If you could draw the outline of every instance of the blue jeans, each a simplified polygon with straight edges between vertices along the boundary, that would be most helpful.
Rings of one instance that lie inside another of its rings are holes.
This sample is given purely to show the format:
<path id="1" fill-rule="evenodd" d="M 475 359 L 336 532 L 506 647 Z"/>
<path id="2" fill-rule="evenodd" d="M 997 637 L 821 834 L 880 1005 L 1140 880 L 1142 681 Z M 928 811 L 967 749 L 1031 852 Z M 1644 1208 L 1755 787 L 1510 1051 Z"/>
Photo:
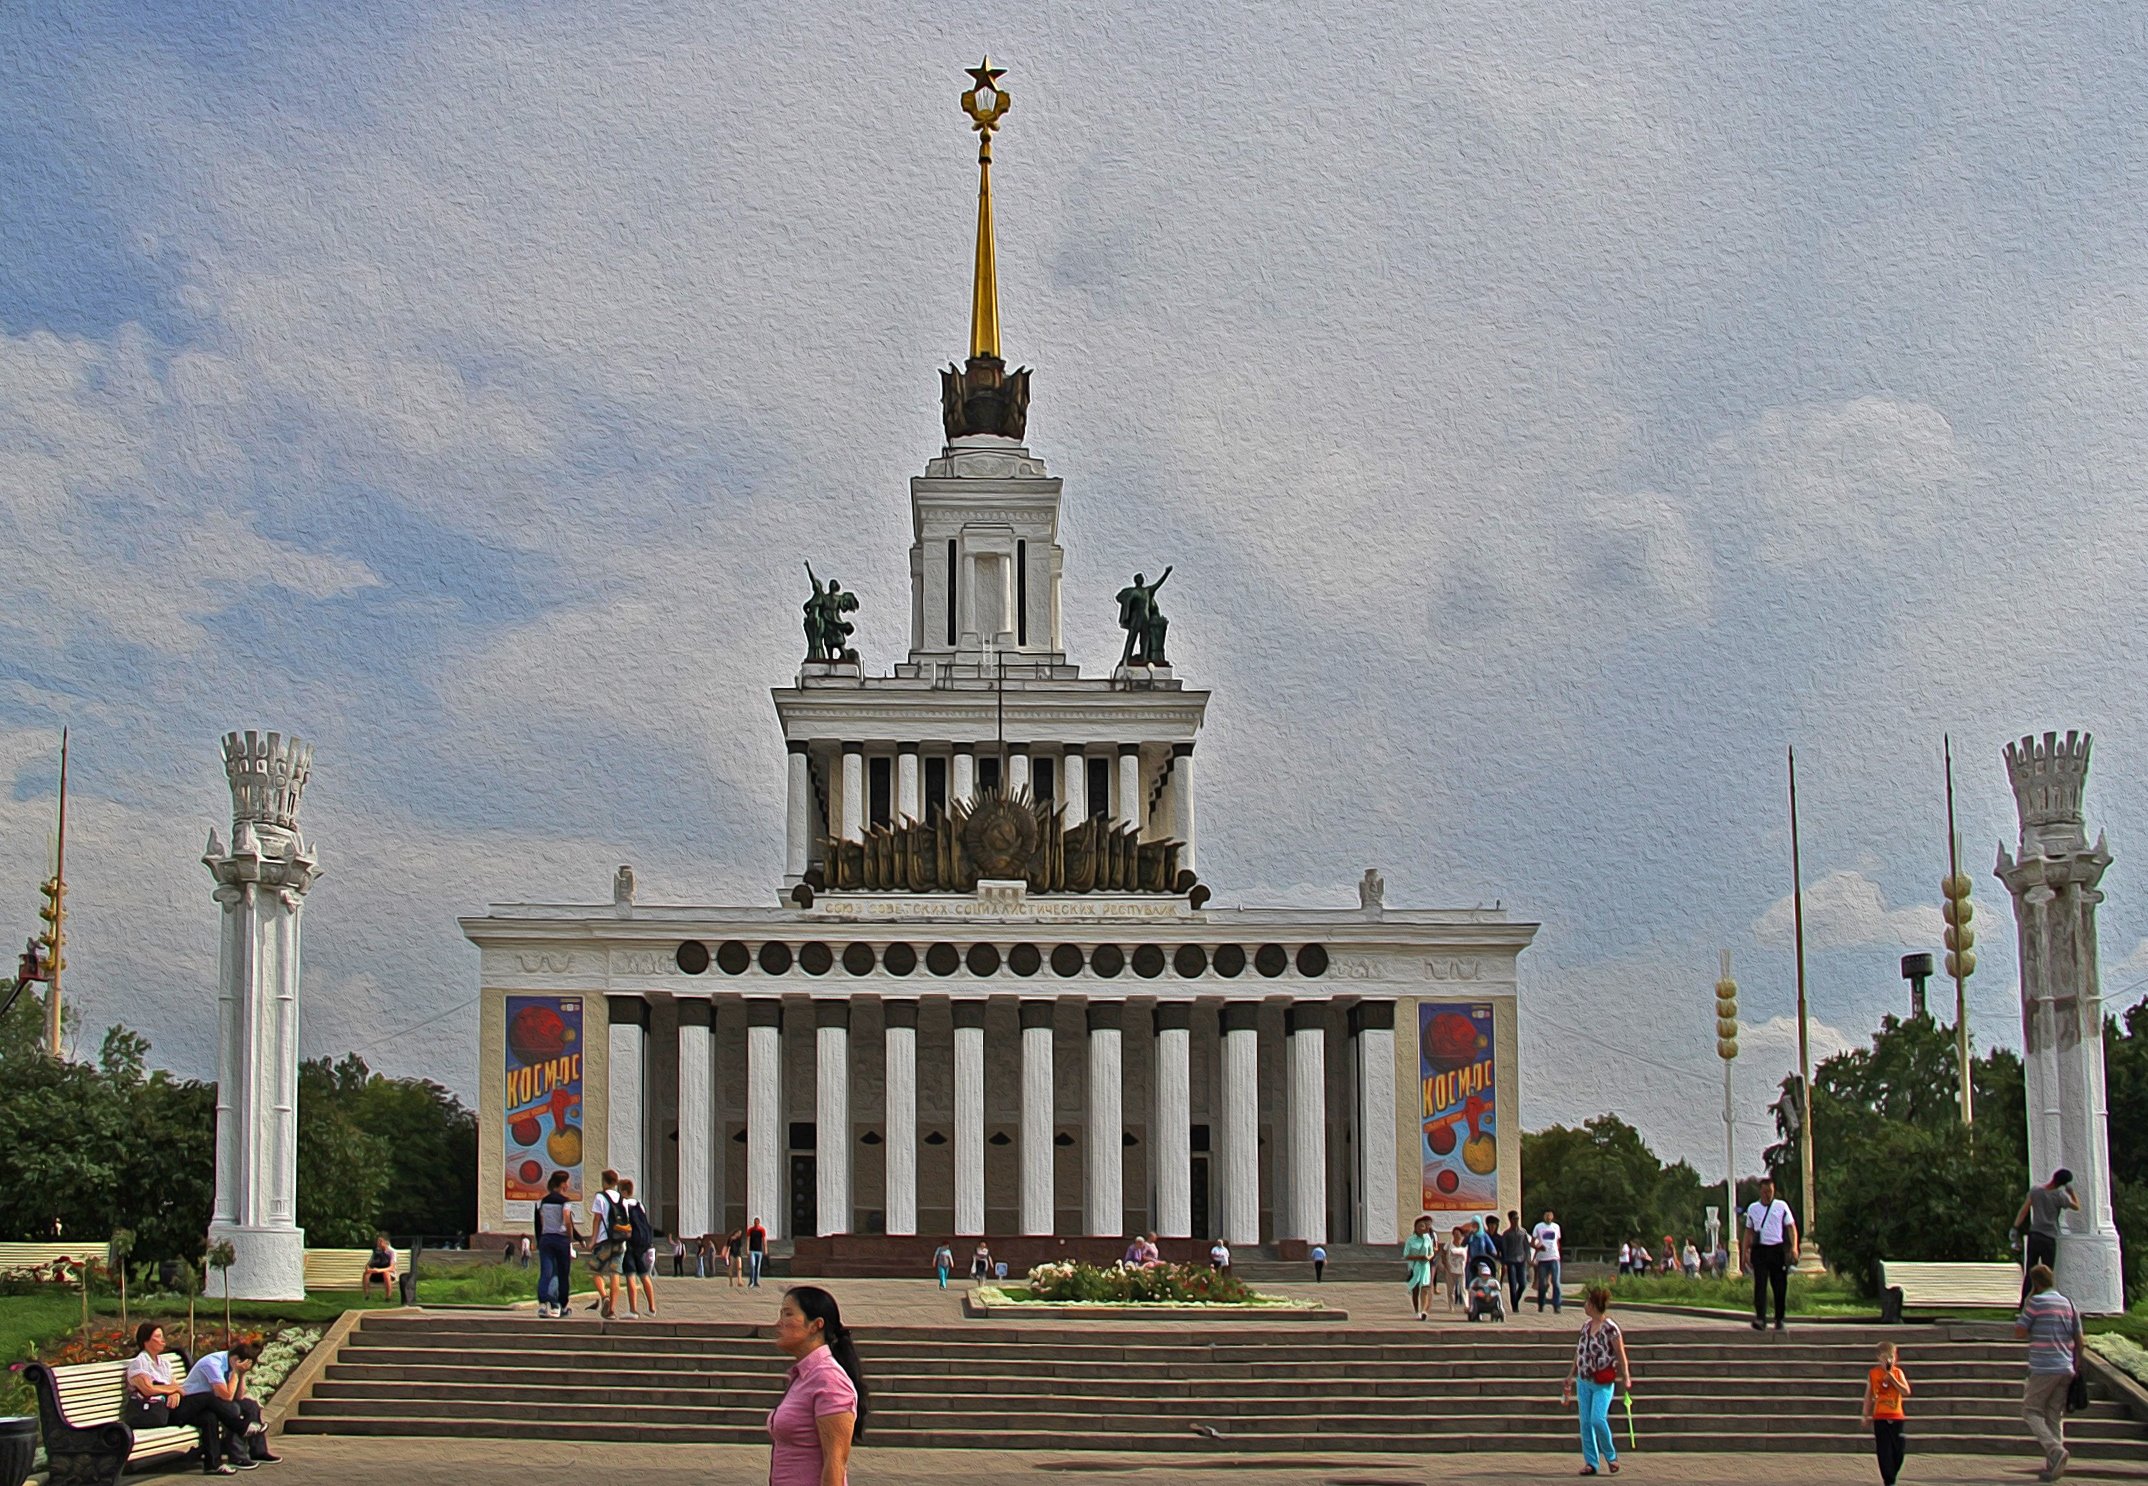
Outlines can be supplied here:
<path id="1" fill-rule="evenodd" d="M 936 1268 L 939 1288 L 946 1289 L 950 1271 L 946 1265 L 938 1265 Z"/>
<path id="2" fill-rule="evenodd" d="M 551 1304 L 564 1309 L 568 1302 L 572 1256 L 571 1246 L 567 1240 L 544 1238 L 538 1242 L 539 1278 L 537 1294 L 540 1305 Z"/>
<path id="3" fill-rule="evenodd" d="M 1535 1292 L 1536 1305 L 1540 1313 L 1543 1308 L 1546 1296 L 1547 1280 L 1552 1307 L 1555 1313 L 1561 1310 L 1562 1299 L 1560 1285 L 1560 1261 L 1539 1261 L 1537 1266 Z"/>
<path id="4" fill-rule="evenodd" d="M 1577 1382 L 1582 1450 L 1585 1464 L 1592 1469 L 1617 1462 L 1615 1442 L 1608 1416 L 1617 1388 L 1617 1383 L 1599 1384 L 1581 1377 Z"/>
<path id="5" fill-rule="evenodd" d="M 750 1250 L 748 1257 L 749 1287 L 759 1287 L 765 1256 L 765 1250 Z"/>

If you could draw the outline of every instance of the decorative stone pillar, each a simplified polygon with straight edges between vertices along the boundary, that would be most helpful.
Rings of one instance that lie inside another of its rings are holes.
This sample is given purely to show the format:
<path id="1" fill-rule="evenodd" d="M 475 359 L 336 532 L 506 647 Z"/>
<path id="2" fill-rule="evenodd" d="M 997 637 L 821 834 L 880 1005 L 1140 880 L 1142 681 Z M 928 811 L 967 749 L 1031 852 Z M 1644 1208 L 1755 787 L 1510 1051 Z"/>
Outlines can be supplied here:
<path id="1" fill-rule="evenodd" d="M 816 1184 L 817 1228 L 821 1237 L 850 1232 L 852 1137 L 851 1133 L 849 1049 L 850 1002 L 830 999 L 814 1002 L 816 1033 Z"/>
<path id="2" fill-rule="evenodd" d="M 975 792 L 975 763 L 974 748 L 967 744 L 956 745 L 951 760 L 949 791 L 949 803 L 972 798 Z"/>
<path id="3" fill-rule="evenodd" d="M 1031 758 L 1026 750 L 1018 749 L 1008 753 L 1006 757 L 1006 790 L 1010 796 L 1018 791 L 1031 789 Z"/>
<path id="4" fill-rule="evenodd" d="M 1288 1054 L 1287 1106 L 1291 1124 L 1289 1230 L 1285 1235 L 1316 1243 L 1327 1242 L 1325 1005 L 1316 1002 L 1291 1005 L 1285 1013 Z"/>
<path id="5" fill-rule="evenodd" d="M 915 1000 L 887 1000 L 882 1002 L 885 1030 L 885 1198 L 885 1231 L 890 1235 L 914 1235 L 917 1230 L 917 1110 L 916 1035 L 918 1004 Z"/>
<path id="6" fill-rule="evenodd" d="M 1085 1233 L 1095 1236 L 1118 1236 L 1124 1231 L 1124 1151 L 1122 1029 L 1124 1006 L 1123 1002 L 1090 1002 L 1085 1010 L 1088 1035 L 1088 1105 L 1086 1126 Z"/>
<path id="7" fill-rule="evenodd" d="M 1054 1230 L 1054 1003 L 1048 1000 L 1025 1000 L 1020 1003 L 1021 1051 L 1021 1095 L 1019 1155 L 1020 1177 L 1019 1225 L 1023 1235 L 1051 1235 Z"/>
<path id="8" fill-rule="evenodd" d="M 899 744 L 897 756 L 897 790 L 896 813 L 898 819 L 921 819 L 923 814 L 921 786 L 919 746 L 916 742 Z"/>
<path id="9" fill-rule="evenodd" d="M 720 1223 L 711 1179 L 716 1136 L 713 1108 L 713 1005 L 707 998 L 677 998 L 677 1184 L 678 1232 L 690 1239 L 715 1232 Z"/>
<path id="10" fill-rule="evenodd" d="M 215 1194 L 209 1241 L 230 1241 L 237 1255 L 214 1292 L 244 1299 L 295 1300 L 304 1298 L 304 1232 L 296 1226 L 298 1054 L 301 927 L 303 900 L 321 873 L 313 849 L 297 832 L 297 814 L 310 771 L 311 747 L 296 737 L 252 732 L 226 734 L 221 747 L 234 810 L 229 852 L 212 828 L 203 860 L 216 884 L 212 895 L 221 908 Z"/>
<path id="11" fill-rule="evenodd" d="M 1064 820 L 1070 826 L 1078 824 L 1088 817 L 1086 756 L 1079 744 L 1064 744 L 1062 759 L 1062 800 L 1064 807 Z"/>
<path id="12" fill-rule="evenodd" d="M 1194 759 L 1192 743 L 1173 744 L 1173 759 L 1170 789 L 1172 809 L 1171 834 L 1183 844 L 1179 860 L 1182 869 L 1197 872 L 1197 836 L 1194 789 Z"/>
<path id="13" fill-rule="evenodd" d="M 1119 747 L 1117 759 L 1117 815 L 1122 822 L 1138 832 L 1145 828 L 1146 814 L 1141 782 L 1141 772 L 1138 745 L 1122 743 Z"/>
<path id="14" fill-rule="evenodd" d="M 953 1155 L 954 1169 L 954 1225 L 957 1236 L 983 1236 L 985 1207 L 984 1160 L 984 1024 L 986 1004 L 983 1000 L 953 1001 L 954 1105 Z"/>
<path id="15" fill-rule="evenodd" d="M 813 808 L 810 763 L 805 742 L 793 741 L 787 745 L 786 854 L 785 871 L 788 881 L 793 885 L 803 877 L 809 866 Z"/>
<path id="16" fill-rule="evenodd" d="M 782 1003 L 778 998 L 749 998 L 747 1002 L 747 1166 L 746 1199 L 748 1222 L 759 1217 L 772 1240 L 781 1236 L 788 1221 L 788 1205 L 783 1177 L 783 1157 L 786 1144 L 781 1095 L 781 1043 Z"/>
<path id="17" fill-rule="evenodd" d="M 1362 1001 L 1349 1013 L 1357 1060 L 1359 1197 L 1361 1206 L 1360 1243 L 1377 1245 L 1398 1243 L 1397 1114 L 1395 1072 L 1395 1004 L 1390 1001 Z"/>
<path id="18" fill-rule="evenodd" d="M 639 1187 L 646 1187 L 649 1175 L 646 1130 L 646 1067 L 649 1015 L 648 1003 L 640 996 L 609 996 L 607 1002 L 610 1025 L 607 1052 L 607 1143 L 605 1164 L 634 1179 Z"/>
<path id="19" fill-rule="evenodd" d="M 841 800 L 840 805 L 841 839 L 848 841 L 862 840 L 863 834 L 865 798 L 862 743 L 843 743 L 841 755 Z"/>
<path id="20" fill-rule="evenodd" d="M 1222 1114 L 1220 1131 L 1224 1239 L 1233 1246 L 1259 1244 L 1258 1065 L 1257 1003 L 1232 1001 L 1221 1008 Z"/>
<path id="21" fill-rule="evenodd" d="M 2062 1214 L 2057 1253 L 2057 1286 L 2083 1313 L 2110 1314 L 2124 1310 L 2120 1237 L 2113 1222 L 2096 909 L 2102 898 L 2099 883 L 2112 858 L 2102 833 L 2090 848 L 2081 807 L 2093 740 L 2086 734 L 2051 732 L 2006 746 L 2005 757 L 2019 816 L 2019 857 L 1999 848 L 1996 872 L 2014 898 L 2020 971 L 2030 1178 L 2041 1183 L 2062 1167 L 2070 1170 L 2081 1211 Z"/>
<path id="22" fill-rule="evenodd" d="M 1156 1205 L 1151 1221 L 1159 1237 L 1191 1237 L 1190 1002 L 1159 1002 L 1154 1009 L 1155 1045 L 1155 1121 L 1150 1132 L 1150 1154 L 1155 1166 Z"/>

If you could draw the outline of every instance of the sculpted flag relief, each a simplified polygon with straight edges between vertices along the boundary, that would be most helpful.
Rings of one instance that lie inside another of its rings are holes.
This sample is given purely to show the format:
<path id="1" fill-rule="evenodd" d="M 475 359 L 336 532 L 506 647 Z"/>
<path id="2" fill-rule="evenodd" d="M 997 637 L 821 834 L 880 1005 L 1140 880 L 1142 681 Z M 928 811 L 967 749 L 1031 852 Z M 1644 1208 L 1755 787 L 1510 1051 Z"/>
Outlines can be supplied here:
<path id="1" fill-rule="evenodd" d="M 510 996 L 505 1003 L 506 1023 L 504 1085 L 505 1198 L 510 1203 L 528 1203 L 545 1196 L 546 1181 L 554 1169 L 568 1171 L 570 1195 L 581 1192 L 583 1035 L 582 1003 L 580 997 Z"/>
<path id="2" fill-rule="evenodd" d="M 1419 1007 L 1419 1032 L 1424 1212 L 1465 1211 L 1474 1215 L 1496 1209 L 1499 1200 L 1493 1007 L 1489 1002 L 1453 1003 L 1423 1002 Z"/>

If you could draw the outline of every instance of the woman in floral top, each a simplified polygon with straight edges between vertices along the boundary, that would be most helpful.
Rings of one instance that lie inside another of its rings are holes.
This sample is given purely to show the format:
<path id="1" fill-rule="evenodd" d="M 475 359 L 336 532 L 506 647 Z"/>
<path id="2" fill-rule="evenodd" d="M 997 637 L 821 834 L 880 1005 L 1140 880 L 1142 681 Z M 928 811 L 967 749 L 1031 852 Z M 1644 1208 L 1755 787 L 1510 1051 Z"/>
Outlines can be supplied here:
<path id="1" fill-rule="evenodd" d="M 1619 1472 L 1614 1439 L 1607 1415 L 1614 1395 L 1622 1385 L 1630 1398 L 1632 1381 L 1627 1352 L 1619 1326 L 1608 1318 L 1610 1290 L 1597 1284 L 1586 1291 L 1584 1325 L 1578 1339 L 1574 1363 L 1565 1377 L 1562 1400 L 1567 1405 L 1575 1404 L 1578 1391 L 1584 1476 L 1597 1475 L 1600 1467 L 1612 1475 Z"/>

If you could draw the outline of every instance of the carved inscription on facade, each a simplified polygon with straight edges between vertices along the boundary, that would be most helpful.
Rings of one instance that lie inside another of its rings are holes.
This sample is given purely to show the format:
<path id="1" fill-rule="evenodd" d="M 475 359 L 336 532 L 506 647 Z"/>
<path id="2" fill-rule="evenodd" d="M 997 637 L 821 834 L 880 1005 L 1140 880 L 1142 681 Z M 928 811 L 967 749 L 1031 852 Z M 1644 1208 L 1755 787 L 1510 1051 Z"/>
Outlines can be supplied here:
<path id="1" fill-rule="evenodd" d="M 570 953 L 518 953 L 515 960 L 524 974 L 564 975 L 570 973 L 574 966 L 575 957 Z"/>

